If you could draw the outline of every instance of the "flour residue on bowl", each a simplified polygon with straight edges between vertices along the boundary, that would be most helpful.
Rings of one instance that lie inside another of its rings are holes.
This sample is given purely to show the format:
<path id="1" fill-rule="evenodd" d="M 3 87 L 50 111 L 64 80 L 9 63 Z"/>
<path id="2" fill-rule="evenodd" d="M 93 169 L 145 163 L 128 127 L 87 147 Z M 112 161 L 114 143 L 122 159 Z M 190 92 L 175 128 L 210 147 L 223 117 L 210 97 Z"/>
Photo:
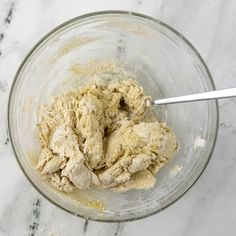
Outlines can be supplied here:
<path id="1" fill-rule="evenodd" d="M 201 148 L 204 147 L 206 142 L 205 139 L 204 139 L 200 136 L 198 136 L 194 141 L 194 149 L 195 149 L 199 147 Z"/>

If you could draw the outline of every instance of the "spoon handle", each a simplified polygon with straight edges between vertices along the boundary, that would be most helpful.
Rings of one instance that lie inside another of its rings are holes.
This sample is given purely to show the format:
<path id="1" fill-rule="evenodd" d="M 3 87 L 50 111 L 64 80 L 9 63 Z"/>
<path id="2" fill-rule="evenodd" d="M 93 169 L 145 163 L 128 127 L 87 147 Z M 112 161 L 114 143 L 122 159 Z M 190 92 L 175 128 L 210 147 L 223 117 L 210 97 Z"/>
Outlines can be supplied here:
<path id="1" fill-rule="evenodd" d="M 196 94 L 180 96 L 177 97 L 167 98 L 156 100 L 151 101 L 151 104 L 154 105 L 159 105 L 170 104 L 187 102 L 200 101 L 204 100 L 217 99 L 227 98 L 232 97 L 236 97 L 236 88 L 231 88 L 227 89 L 213 91 L 200 93 Z"/>

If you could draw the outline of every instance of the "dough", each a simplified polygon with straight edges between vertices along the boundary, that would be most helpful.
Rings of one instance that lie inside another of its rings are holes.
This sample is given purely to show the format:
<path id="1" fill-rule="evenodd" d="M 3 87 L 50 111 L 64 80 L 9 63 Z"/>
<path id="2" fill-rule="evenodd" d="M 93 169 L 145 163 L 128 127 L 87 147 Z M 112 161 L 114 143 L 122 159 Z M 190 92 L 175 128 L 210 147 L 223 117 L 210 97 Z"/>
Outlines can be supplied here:
<path id="1" fill-rule="evenodd" d="M 160 168 L 172 157 L 178 146 L 175 134 L 166 124 L 158 122 L 153 114 L 150 119 L 144 119 L 145 109 L 145 102 L 148 97 L 144 95 L 143 89 L 139 83 L 132 79 L 125 80 L 113 81 L 106 84 L 94 84 L 74 90 L 68 92 L 57 97 L 48 105 L 40 105 L 38 114 L 39 118 L 38 131 L 41 148 L 41 152 L 38 160 L 37 169 L 43 177 L 43 179 L 61 191 L 70 192 L 75 188 L 82 189 L 86 189 L 92 187 L 97 187 L 101 189 L 111 188 L 117 191 L 126 191 L 130 189 L 143 189 L 153 187 L 156 181 L 155 175 Z"/>

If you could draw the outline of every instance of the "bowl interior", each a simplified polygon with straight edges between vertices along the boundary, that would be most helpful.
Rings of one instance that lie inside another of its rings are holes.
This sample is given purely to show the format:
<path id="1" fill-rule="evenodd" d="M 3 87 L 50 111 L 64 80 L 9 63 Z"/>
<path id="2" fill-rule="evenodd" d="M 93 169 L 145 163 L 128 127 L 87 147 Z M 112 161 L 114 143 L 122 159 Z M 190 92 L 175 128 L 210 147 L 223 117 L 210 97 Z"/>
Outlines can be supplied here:
<path id="1" fill-rule="evenodd" d="M 21 167 L 35 187 L 53 203 L 70 212 L 96 220 L 109 221 L 121 221 L 139 218 L 158 212 L 179 198 L 194 182 L 200 174 L 209 160 L 214 144 L 216 136 L 218 115 L 216 102 L 209 101 L 163 106 L 153 108 L 159 120 L 167 122 L 174 130 L 177 135 L 180 145 L 180 150 L 172 160 L 158 172 L 156 184 L 154 188 L 147 190 L 135 190 L 124 193 L 115 193 L 108 191 L 82 191 L 70 196 L 59 194 L 43 182 L 34 167 L 39 151 L 39 145 L 37 137 L 37 106 L 48 102 L 50 98 L 70 89 L 83 85 L 99 77 L 103 79 L 123 78 L 132 75 L 142 84 L 146 93 L 156 98 L 169 97 L 206 91 L 214 89 L 208 70 L 195 49 L 179 34 L 161 22 L 136 14 L 130 15 L 123 12 L 115 13 L 101 13 L 77 18 L 59 27 L 44 38 L 31 52 L 23 63 L 17 74 L 11 93 L 9 107 L 9 129 L 14 150 Z M 103 203 L 106 210 L 101 210 Z"/>

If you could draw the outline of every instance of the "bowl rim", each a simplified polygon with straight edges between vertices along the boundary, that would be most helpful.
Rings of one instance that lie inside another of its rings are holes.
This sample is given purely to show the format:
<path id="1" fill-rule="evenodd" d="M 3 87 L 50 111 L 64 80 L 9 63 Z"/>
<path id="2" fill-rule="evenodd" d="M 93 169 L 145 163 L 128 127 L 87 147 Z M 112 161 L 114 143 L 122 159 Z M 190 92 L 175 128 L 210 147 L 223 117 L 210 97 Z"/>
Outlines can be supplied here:
<path id="1" fill-rule="evenodd" d="M 211 74 L 205 62 L 200 54 L 194 46 L 190 42 L 188 39 L 172 27 L 156 18 L 143 14 L 131 11 L 115 10 L 107 10 L 105 11 L 97 11 L 81 15 L 68 20 L 56 27 L 51 30 L 36 43 L 29 52 L 28 52 L 18 68 L 13 80 L 10 91 L 8 99 L 7 116 L 7 125 L 9 133 L 9 136 L 12 148 L 15 158 L 26 178 L 37 191 L 40 195 L 59 208 L 69 213 L 80 217 L 83 219 L 101 222 L 113 223 L 126 222 L 142 219 L 160 212 L 173 204 L 183 196 L 196 182 L 200 177 L 206 168 L 210 160 L 213 153 L 217 138 L 218 134 L 219 124 L 219 107 L 217 99 L 214 101 L 215 105 L 216 115 L 216 119 L 214 139 L 206 162 L 202 169 L 195 178 L 190 185 L 186 187 L 183 192 L 178 195 L 176 199 L 173 200 L 165 206 L 160 209 L 155 209 L 148 213 L 136 217 L 131 217 L 123 219 L 102 219 L 94 217 L 87 217 L 81 214 L 77 213 L 76 214 L 65 208 L 47 197 L 33 182 L 27 174 L 19 161 L 17 153 L 12 140 L 12 135 L 10 121 L 11 113 L 10 115 L 10 110 L 13 92 L 15 88 L 16 82 L 21 71 L 25 64 L 38 47 L 53 34 L 61 29 L 66 26 L 75 22 L 78 22 L 85 19 L 96 16 L 108 15 L 113 16 L 111 15 L 132 16 L 137 17 L 143 20 L 147 20 L 165 27 L 166 28 L 171 31 L 185 42 L 191 49 L 193 51 L 204 67 L 209 78 L 210 84 L 215 91 L 215 85 Z"/>

